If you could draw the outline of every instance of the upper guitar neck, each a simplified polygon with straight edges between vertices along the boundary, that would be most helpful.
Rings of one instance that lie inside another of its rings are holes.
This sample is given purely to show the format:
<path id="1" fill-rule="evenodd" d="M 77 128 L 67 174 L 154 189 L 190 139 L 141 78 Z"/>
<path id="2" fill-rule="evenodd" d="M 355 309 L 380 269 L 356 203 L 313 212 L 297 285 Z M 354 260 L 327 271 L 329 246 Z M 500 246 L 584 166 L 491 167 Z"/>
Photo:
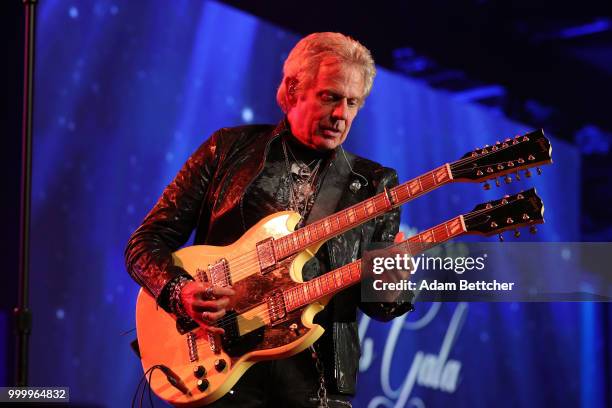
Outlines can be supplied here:
<path id="1" fill-rule="evenodd" d="M 425 174 L 376 195 L 368 199 L 306 226 L 273 242 L 276 259 L 282 259 L 299 252 L 315 244 L 329 239 L 351 229 L 387 212 L 394 208 L 406 203 L 453 180 L 450 166 L 445 164 Z"/>

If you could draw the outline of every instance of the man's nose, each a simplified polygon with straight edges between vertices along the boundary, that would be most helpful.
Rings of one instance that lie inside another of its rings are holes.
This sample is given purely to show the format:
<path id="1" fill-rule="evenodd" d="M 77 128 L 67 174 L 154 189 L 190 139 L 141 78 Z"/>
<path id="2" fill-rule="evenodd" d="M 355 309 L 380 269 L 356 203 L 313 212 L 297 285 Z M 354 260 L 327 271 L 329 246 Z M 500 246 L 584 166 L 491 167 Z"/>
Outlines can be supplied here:
<path id="1" fill-rule="evenodd" d="M 348 106 L 347 99 L 343 98 L 336 104 L 332 112 L 332 117 L 337 120 L 347 120 L 348 116 Z"/>

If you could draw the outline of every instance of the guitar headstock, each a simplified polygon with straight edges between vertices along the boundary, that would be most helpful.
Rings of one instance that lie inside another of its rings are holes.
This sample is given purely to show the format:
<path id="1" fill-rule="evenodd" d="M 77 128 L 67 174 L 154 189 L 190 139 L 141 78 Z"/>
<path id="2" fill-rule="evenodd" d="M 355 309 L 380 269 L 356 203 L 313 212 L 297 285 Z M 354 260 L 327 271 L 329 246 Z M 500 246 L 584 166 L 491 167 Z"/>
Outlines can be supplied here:
<path id="1" fill-rule="evenodd" d="M 520 235 L 518 228 L 526 226 L 530 226 L 530 232 L 536 233 L 535 225 L 544 223 L 543 212 L 544 214 L 544 206 L 542 201 L 536 193 L 535 187 L 523 192 L 500 199 L 487 202 L 476 206 L 473 211 L 463 216 L 466 228 L 468 233 L 477 234 L 488 236 L 495 234 L 500 234 L 500 240 L 503 240 L 501 234 L 504 231 L 514 229 L 516 238 Z"/>
<path id="2" fill-rule="evenodd" d="M 497 177 L 504 176 L 505 183 L 510 183 L 512 179 L 509 174 L 514 173 L 517 180 L 521 179 L 519 170 L 525 170 L 525 177 L 531 177 L 530 168 L 537 167 L 537 173 L 541 175 L 541 169 L 537 166 L 552 163 L 552 148 L 549 140 L 545 136 L 542 129 L 499 142 L 493 145 L 467 153 L 460 159 L 450 164 L 451 171 L 454 179 L 458 180 L 478 182 L 485 182 L 484 188 L 489 190 L 490 186 L 486 181 L 494 178 L 496 186 L 501 185 Z"/>

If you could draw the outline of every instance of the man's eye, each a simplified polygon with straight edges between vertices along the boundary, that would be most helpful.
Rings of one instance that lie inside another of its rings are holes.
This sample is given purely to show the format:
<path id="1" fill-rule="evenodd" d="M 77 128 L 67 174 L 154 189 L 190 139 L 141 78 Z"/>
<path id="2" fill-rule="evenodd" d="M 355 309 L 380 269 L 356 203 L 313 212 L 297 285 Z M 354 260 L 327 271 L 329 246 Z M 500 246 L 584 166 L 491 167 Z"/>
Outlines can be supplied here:
<path id="1" fill-rule="evenodd" d="M 322 100 L 327 102 L 332 101 L 335 99 L 333 95 L 328 93 L 323 93 L 321 96 L 321 98 Z"/>
<path id="2" fill-rule="evenodd" d="M 348 102 L 348 106 L 353 107 L 358 107 L 359 105 L 359 101 L 355 99 L 349 99 Z"/>

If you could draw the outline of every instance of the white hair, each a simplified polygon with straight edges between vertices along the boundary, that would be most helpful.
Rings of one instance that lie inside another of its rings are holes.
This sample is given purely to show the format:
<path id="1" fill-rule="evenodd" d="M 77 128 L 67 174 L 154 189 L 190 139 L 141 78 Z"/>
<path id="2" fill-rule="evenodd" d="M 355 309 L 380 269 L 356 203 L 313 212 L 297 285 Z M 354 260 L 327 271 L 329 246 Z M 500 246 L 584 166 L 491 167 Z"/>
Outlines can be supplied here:
<path id="1" fill-rule="evenodd" d="M 339 63 L 355 65 L 362 70 L 365 85 L 363 98 L 367 97 L 371 90 L 376 72 L 374 61 L 369 50 L 359 42 L 341 33 L 324 32 L 310 34 L 299 41 L 292 50 L 285 61 L 283 68 L 283 78 L 277 92 L 277 101 L 283 112 L 287 113 L 289 109 L 288 94 L 297 94 L 307 88 L 316 77 L 323 59 L 327 57 L 335 58 Z"/>

